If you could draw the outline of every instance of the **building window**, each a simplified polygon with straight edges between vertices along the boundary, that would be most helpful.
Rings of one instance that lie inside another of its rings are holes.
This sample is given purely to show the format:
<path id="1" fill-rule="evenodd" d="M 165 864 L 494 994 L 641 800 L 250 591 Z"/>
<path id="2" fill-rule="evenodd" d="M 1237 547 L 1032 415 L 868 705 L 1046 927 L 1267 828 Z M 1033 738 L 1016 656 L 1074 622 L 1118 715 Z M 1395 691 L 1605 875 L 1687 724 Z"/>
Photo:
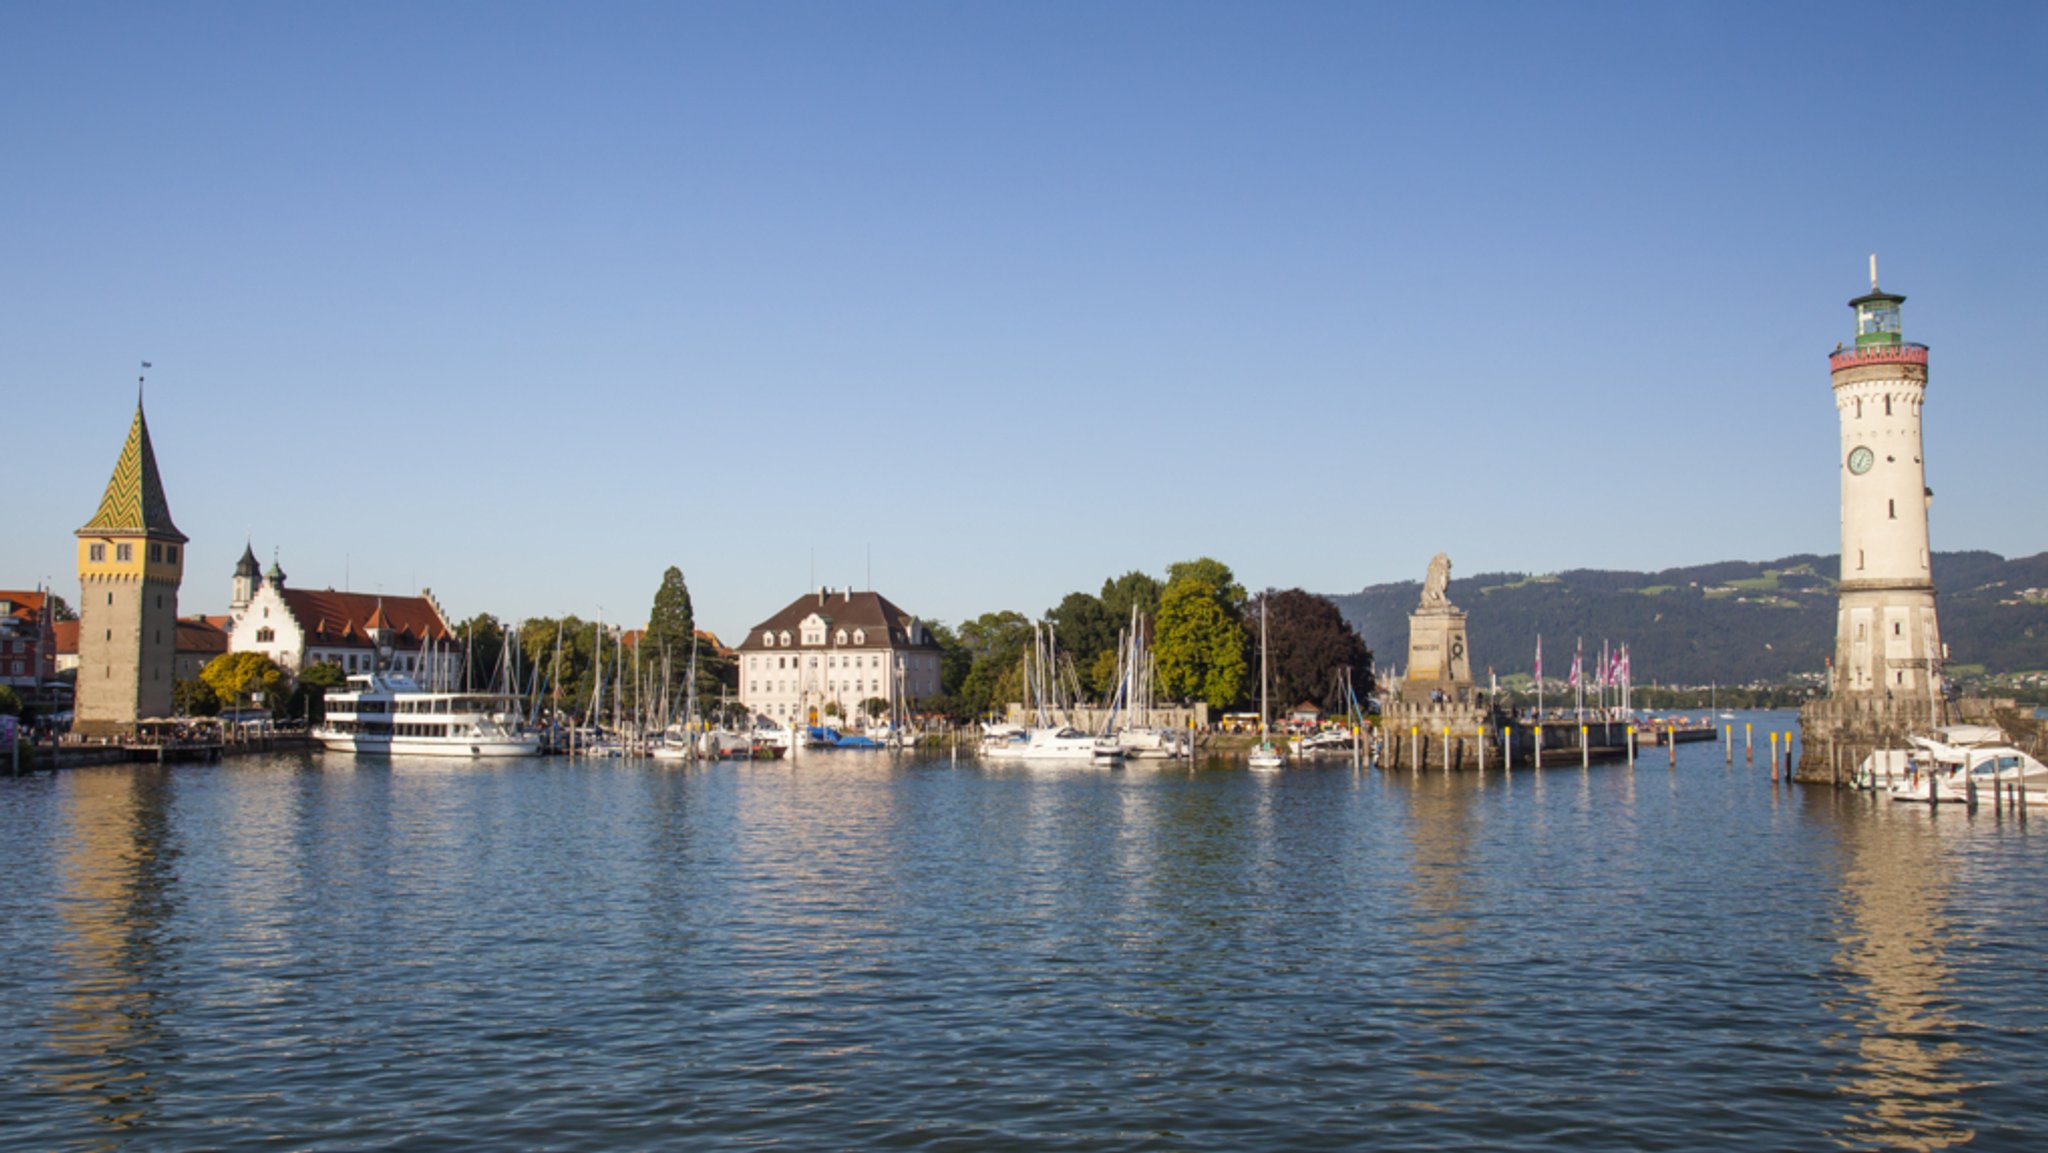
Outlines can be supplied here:
<path id="1" fill-rule="evenodd" d="M 166 545 L 165 550 L 166 562 L 175 564 L 178 560 L 178 546 L 174 545 Z"/>
<path id="2" fill-rule="evenodd" d="M 848 635 L 845 629 L 840 629 L 836 635 L 836 644 L 845 645 L 848 641 Z"/>
<path id="3" fill-rule="evenodd" d="M 853 640 L 856 645 L 865 645 L 865 634 L 864 629 L 857 629 L 853 635 Z"/>
<path id="4" fill-rule="evenodd" d="M 149 546 L 149 558 L 151 563 L 161 563 L 163 560 L 163 549 L 161 543 L 151 542 Z"/>
<path id="5" fill-rule="evenodd" d="M 764 647 L 774 647 L 776 640 L 774 632 L 764 632 L 762 640 Z"/>
<path id="6" fill-rule="evenodd" d="M 133 551 L 131 543 L 118 543 L 116 546 L 116 562 L 128 562 L 132 560 Z"/>
<path id="7" fill-rule="evenodd" d="M 104 543 L 94 543 L 89 546 L 89 560 L 94 563 L 103 563 L 106 558 L 106 547 Z"/>
<path id="8" fill-rule="evenodd" d="M 264 644 L 271 643 L 274 639 L 274 630 L 268 627 L 263 627 L 258 630 L 256 634 L 256 641 L 260 644 Z"/>
<path id="9" fill-rule="evenodd" d="M 1888 500 L 1889 519 L 1896 519 L 1895 499 Z"/>
<path id="10" fill-rule="evenodd" d="M 780 635 L 779 642 L 782 646 L 787 647 L 791 643 L 790 638 L 790 634 L 785 630 Z"/>
<path id="11" fill-rule="evenodd" d="M 110 591 L 107 595 L 107 603 L 110 607 L 114 602 L 114 595 Z"/>

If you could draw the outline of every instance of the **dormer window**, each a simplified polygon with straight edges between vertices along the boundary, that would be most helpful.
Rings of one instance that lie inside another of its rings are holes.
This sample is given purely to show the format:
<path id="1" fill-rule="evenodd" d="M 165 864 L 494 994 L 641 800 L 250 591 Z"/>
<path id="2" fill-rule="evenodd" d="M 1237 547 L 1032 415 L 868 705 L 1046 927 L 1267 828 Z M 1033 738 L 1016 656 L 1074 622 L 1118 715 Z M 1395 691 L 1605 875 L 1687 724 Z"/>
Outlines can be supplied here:
<path id="1" fill-rule="evenodd" d="M 776 643 L 776 639 L 775 634 L 771 631 L 764 631 L 762 641 L 764 647 L 774 647 Z"/>
<path id="2" fill-rule="evenodd" d="M 857 629 L 853 634 L 853 643 L 856 645 L 864 645 L 866 642 L 864 629 Z"/>
<path id="3" fill-rule="evenodd" d="M 791 643 L 791 635 L 785 630 L 780 635 L 779 643 L 786 647 Z"/>
<path id="4" fill-rule="evenodd" d="M 840 629 L 836 635 L 836 643 L 842 645 L 848 644 L 848 635 L 845 629 Z"/>

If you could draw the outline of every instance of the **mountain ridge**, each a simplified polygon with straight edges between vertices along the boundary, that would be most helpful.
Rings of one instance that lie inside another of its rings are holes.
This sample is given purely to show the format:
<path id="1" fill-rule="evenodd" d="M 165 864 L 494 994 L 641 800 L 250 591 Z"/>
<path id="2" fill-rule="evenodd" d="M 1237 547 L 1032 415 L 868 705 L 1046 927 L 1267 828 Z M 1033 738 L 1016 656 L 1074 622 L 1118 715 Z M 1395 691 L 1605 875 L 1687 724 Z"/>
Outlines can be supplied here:
<path id="1" fill-rule="evenodd" d="M 1578 568 L 1549 574 L 1492 572 L 1451 580 L 1447 592 L 1452 603 L 1467 613 L 1475 676 L 1491 668 L 1503 677 L 1529 673 L 1537 635 L 1545 639 L 1547 677 L 1566 676 L 1575 639 L 1587 644 L 1589 671 L 1603 641 L 1629 644 L 1636 683 L 1721 684 L 1774 683 L 1823 674 L 1834 644 L 1838 555 L 1798 554 L 1769 561 L 1725 561 L 1646 572 Z M 1954 676 L 2007 676 L 2048 671 L 2048 552 L 2012 560 L 1988 551 L 1935 552 L 1932 564 L 1942 633 Z M 1389 672 L 1406 661 L 1407 617 L 1420 600 L 1420 580 L 1370 585 L 1352 594 L 1328 594 Z"/>

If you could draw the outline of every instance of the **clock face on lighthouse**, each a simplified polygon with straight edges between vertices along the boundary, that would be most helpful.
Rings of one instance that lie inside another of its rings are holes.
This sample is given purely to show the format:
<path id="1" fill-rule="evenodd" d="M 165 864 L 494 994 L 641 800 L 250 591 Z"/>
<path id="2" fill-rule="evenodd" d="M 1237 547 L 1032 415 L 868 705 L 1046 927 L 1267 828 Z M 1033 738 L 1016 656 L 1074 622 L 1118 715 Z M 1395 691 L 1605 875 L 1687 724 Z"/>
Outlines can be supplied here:
<path id="1" fill-rule="evenodd" d="M 1860 446 L 1852 450 L 1847 459 L 1847 465 L 1852 474 L 1861 475 L 1869 471 L 1874 462 L 1874 453 L 1868 447 Z"/>

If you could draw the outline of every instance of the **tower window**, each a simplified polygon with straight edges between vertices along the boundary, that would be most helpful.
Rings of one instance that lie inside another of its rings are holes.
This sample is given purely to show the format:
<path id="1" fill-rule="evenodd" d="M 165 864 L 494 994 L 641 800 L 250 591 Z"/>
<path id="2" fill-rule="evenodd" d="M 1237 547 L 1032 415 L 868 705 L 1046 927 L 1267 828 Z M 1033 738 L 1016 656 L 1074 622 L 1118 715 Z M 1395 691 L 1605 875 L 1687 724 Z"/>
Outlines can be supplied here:
<path id="1" fill-rule="evenodd" d="M 103 563 L 106 558 L 106 547 L 104 543 L 94 543 L 88 546 L 89 560 L 94 563 Z"/>
<path id="2" fill-rule="evenodd" d="M 116 545 L 116 562 L 128 562 L 132 560 L 133 554 L 132 545 L 129 543 L 120 543 Z"/>
<path id="3" fill-rule="evenodd" d="M 1855 399 L 1855 414 L 1856 418 L 1860 419 L 1862 415 L 1862 406 L 1861 397 Z"/>
<path id="4" fill-rule="evenodd" d="M 167 545 L 165 548 L 166 560 L 170 563 L 176 563 L 178 560 L 178 546 L 174 545 Z"/>
<path id="5" fill-rule="evenodd" d="M 1858 549 L 1858 561 L 1857 568 L 1860 572 L 1865 567 L 1864 556 L 1864 550 Z"/>
<path id="6" fill-rule="evenodd" d="M 1888 416 L 1892 415 L 1892 398 L 1889 394 L 1884 397 L 1885 403 L 1885 414 Z"/>
<path id="7" fill-rule="evenodd" d="M 163 559 L 163 548 L 161 544 L 152 542 L 149 547 L 149 558 L 152 563 L 161 563 Z"/>
<path id="8" fill-rule="evenodd" d="M 1896 514 L 1895 499 L 1888 501 L 1888 508 L 1890 519 L 1896 519 Z"/>
<path id="9" fill-rule="evenodd" d="M 1902 635 L 1902 626 L 1900 622 L 1894 622 L 1894 635 L 1898 636 Z"/>

